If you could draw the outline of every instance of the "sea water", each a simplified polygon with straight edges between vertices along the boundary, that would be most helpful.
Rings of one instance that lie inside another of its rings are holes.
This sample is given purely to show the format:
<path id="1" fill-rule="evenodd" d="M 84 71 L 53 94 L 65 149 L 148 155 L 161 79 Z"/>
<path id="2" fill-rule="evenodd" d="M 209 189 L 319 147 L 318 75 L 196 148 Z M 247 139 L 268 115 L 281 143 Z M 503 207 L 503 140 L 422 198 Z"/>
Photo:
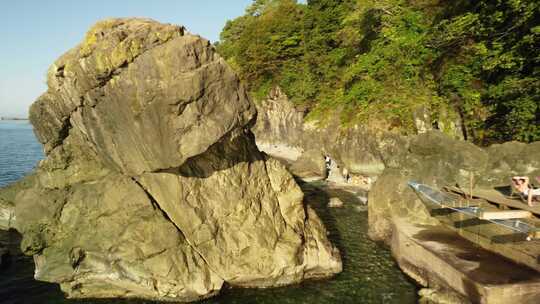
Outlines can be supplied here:
<path id="1" fill-rule="evenodd" d="M 19 179 L 32 170 L 39 160 L 43 158 L 42 147 L 37 141 L 33 133 L 31 124 L 25 120 L 18 121 L 0 120 L 0 187 L 4 186 Z"/>
<path id="2" fill-rule="evenodd" d="M 262 303 L 267 304 L 331 303 L 342 304 L 373 303 L 381 304 L 392 303 L 417 303 L 417 288 L 398 268 L 387 249 L 369 240 L 367 236 L 368 220 L 365 208 L 355 195 L 343 190 L 329 188 L 323 182 L 302 184 L 302 188 L 306 194 L 306 200 L 317 212 L 328 230 L 330 239 L 340 250 L 343 261 L 343 272 L 330 279 L 325 280 L 307 281 L 300 284 L 286 287 L 265 289 L 225 289 L 219 296 L 200 302 L 206 304 L 249 304 Z M 56 284 L 43 283 L 33 280 L 33 262 L 30 257 L 12 256 L 8 265 L 0 269 L 0 304 L 97 303 L 109 304 L 116 303 L 157 303 L 152 301 L 122 300 L 66 300 Z M 41 146 L 35 138 L 30 124 L 25 121 L 0 121 L 0 188 L 19 179 L 29 173 L 43 156 Z M 0 232 L 0 245 L 16 247 L 20 237 L 14 233 Z M 327 203 L 330 197 L 338 196 L 344 203 L 344 208 L 328 208 Z"/>

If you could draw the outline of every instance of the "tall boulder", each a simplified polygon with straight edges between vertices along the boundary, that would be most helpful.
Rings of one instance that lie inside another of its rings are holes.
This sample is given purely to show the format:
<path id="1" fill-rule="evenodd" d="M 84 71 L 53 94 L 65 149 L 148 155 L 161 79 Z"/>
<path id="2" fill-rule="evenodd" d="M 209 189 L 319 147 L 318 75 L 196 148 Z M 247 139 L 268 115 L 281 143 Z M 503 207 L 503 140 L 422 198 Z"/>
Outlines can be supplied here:
<path id="1" fill-rule="evenodd" d="M 281 164 L 259 152 L 250 129 L 255 119 L 256 111 L 239 80 L 207 40 L 188 33 L 183 27 L 159 23 L 145 19 L 112 19 L 99 22 L 90 29 L 82 43 L 59 58 L 48 71 L 48 90 L 31 106 L 30 117 L 37 137 L 44 146 L 46 156 L 32 176 L 0 193 L 2 204 L 10 207 L 14 215 L 3 216 L 3 223 L 23 233 L 22 250 L 35 258 L 35 279 L 59 283 L 63 291 L 71 298 L 132 297 L 172 301 L 190 301 L 216 295 L 224 284 L 245 287 L 269 287 L 295 283 L 307 278 L 330 276 L 341 271 L 340 252 L 327 240 L 325 228 L 313 210 L 303 205 L 303 194 L 291 176 Z"/>

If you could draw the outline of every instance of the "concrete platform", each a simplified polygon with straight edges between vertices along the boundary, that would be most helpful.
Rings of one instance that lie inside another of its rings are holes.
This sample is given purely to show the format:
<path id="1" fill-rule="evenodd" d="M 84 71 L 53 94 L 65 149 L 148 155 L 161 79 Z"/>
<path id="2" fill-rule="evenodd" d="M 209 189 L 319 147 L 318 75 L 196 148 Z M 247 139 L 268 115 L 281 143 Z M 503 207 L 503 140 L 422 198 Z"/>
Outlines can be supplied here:
<path id="1" fill-rule="evenodd" d="M 394 222 L 394 231 L 391 244 L 392 252 L 401 269 L 423 286 L 443 290 L 447 289 L 460 295 L 472 303 L 504 304 L 508 303 L 540 303 L 540 273 L 528 267 L 517 264 L 503 257 L 486 250 L 459 236 L 456 232 L 442 226 L 417 226 L 396 218 Z"/>
<path id="2" fill-rule="evenodd" d="M 477 218 L 473 218 L 467 215 L 447 209 L 434 209 L 429 212 L 444 225 L 464 238 L 478 246 L 501 255 L 519 264 L 525 265 L 540 272 L 540 240 L 527 241 L 525 234 L 516 233 L 508 229 Z M 477 205 L 486 210 L 497 210 L 479 201 Z"/>

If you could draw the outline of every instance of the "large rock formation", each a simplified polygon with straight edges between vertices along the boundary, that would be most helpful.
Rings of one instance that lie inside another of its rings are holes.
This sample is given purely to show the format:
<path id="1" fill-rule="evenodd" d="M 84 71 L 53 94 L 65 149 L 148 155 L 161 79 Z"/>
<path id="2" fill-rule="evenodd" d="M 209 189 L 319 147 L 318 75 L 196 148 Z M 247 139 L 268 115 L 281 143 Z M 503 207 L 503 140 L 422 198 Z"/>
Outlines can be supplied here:
<path id="1" fill-rule="evenodd" d="M 184 28 L 143 19 L 113 19 L 96 23 L 82 43 L 59 58 L 48 71 L 48 90 L 31 106 L 30 117 L 38 139 L 43 143 L 47 158 L 39 164 L 36 173 L 0 193 L 0 225 L 15 228 L 23 234 L 22 250 L 35 256 L 35 279 L 58 283 L 69 297 L 133 297 L 177 301 L 190 301 L 214 295 L 226 283 L 232 286 L 267 287 L 295 283 L 307 278 L 329 276 L 342 270 L 339 253 L 326 238 L 326 231 L 314 211 L 303 204 L 303 193 L 283 166 L 258 151 L 250 128 L 257 112 L 234 73 L 216 53 L 208 41 L 187 33 Z"/>

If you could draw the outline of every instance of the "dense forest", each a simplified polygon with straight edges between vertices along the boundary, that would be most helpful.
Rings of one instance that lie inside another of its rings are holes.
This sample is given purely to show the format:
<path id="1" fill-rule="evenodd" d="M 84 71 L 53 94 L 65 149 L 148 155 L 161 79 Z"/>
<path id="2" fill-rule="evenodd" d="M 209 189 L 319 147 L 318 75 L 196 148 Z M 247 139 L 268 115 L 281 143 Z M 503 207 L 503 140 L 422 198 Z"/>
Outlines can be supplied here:
<path id="1" fill-rule="evenodd" d="M 474 1 L 460 0 L 450 1 L 420 0 L 416 1 L 392 0 L 308 0 L 306 5 L 292 0 L 255 0 L 246 10 L 244 15 L 228 22 L 222 32 L 217 49 L 237 71 L 248 86 L 255 100 L 262 100 L 272 86 L 279 85 L 297 107 L 307 111 L 307 118 L 324 122 L 325 118 L 338 116 L 343 127 L 360 124 L 372 127 L 390 129 L 407 134 L 415 132 L 414 113 L 420 110 L 428 113 L 433 126 L 447 132 L 452 122 L 459 121 L 464 138 L 479 144 L 516 140 L 527 142 L 540 140 L 540 2 L 535 0 L 486 0 Z"/>

